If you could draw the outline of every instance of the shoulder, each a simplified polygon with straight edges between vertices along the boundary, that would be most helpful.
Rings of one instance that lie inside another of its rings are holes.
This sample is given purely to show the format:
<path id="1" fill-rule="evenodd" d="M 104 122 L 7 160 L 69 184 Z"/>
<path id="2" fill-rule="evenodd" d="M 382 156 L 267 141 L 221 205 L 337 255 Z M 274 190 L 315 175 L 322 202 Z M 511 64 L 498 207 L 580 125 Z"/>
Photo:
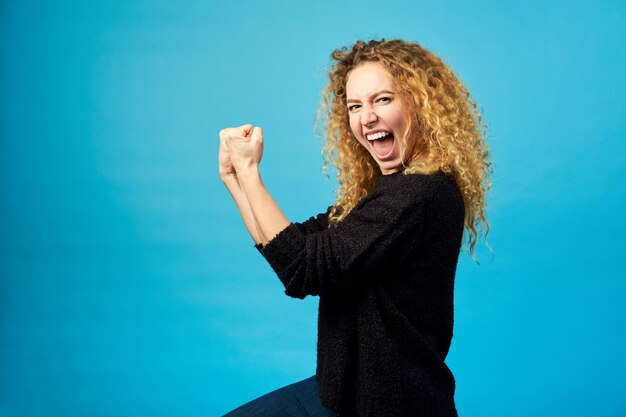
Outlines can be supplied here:
<path id="1" fill-rule="evenodd" d="M 454 178 L 440 171 L 432 174 L 406 174 L 400 173 L 385 177 L 379 178 L 378 190 L 382 193 L 392 195 L 408 202 L 458 200 L 462 198 Z"/>

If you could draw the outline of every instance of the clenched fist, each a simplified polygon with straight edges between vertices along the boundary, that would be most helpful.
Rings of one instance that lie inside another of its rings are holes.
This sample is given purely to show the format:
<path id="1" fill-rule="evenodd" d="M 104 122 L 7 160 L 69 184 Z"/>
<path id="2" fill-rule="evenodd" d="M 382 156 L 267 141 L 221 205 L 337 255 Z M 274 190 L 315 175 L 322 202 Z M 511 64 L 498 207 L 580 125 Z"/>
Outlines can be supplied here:
<path id="1" fill-rule="evenodd" d="M 226 128 L 220 131 L 220 145 L 218 158 L 220 175 L 224 178 L 226 176 L 233 176 L 251 169 L 257 169 L 262 157 L 263 151 L 263 137 L 261 128 L 247 124 L 239 127 L 231 128 Z"/>

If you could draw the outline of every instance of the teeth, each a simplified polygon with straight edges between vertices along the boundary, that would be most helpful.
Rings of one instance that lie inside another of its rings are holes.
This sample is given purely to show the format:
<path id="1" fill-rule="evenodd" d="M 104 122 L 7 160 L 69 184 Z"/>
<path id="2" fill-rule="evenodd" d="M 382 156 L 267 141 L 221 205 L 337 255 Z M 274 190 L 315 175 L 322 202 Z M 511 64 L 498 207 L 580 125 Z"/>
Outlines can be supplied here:
<path id="1" fill-rule="evenodd" d="M 391 133 L 389 132 L 379 132 L 369 135 L 367 135 L 366 138 L 370 141 L 376 140 L 389 135 Z"/>

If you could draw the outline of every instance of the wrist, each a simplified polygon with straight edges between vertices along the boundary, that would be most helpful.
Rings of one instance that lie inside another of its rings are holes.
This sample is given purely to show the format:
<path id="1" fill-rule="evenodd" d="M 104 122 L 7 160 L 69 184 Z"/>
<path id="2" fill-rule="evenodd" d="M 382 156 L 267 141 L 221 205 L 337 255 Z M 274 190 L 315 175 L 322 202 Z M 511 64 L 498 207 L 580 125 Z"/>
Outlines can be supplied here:
<path id="1" fill-rule="evenodd" d="M 237 180 L 237 176 L 235 172 L 231 172 L 221 171 L 220 169 L 219 174 L 221 179 L 223 183 L 236 182 Z"/>
<path id="2" fill-rule="evenodd" d="M 240 187 L 245 194 L 247 195 L 256 193 L 259 189 L 264 188 L 264 185 L 258 170 L 248 170 L 237 174 Z"/>
<path id="3" fill-rule="evenodd" d="M 241 169 L 237 171 L 237 177 L 239 182 L 251 182 L 260 180 L 260 173 L 257 165 L 252 165 Z"/>

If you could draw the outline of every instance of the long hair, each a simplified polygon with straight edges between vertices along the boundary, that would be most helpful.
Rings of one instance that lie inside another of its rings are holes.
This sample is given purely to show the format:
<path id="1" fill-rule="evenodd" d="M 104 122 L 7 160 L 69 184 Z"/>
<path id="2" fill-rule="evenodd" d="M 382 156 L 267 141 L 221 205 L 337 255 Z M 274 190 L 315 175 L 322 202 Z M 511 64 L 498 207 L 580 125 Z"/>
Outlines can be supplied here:
<path id="1" fill-rule="evenodd" d="M 330 54 L 334 61 L 329 74 L 329 83 L 322 92 L 322 102 L 316 118 L 316 123 L 323 119 L 324 144 L 323 149 L 325 171 L 330 163 L 336 167 L 339 187 L 336 192 L 336 201 L 329 214 L 329 226 L 332 227 L 344 218 L 373 188 L 377 177 L 382 174 L 376 162 L 365 148 L 356 139 L 350 127 L 346 98 L 346 83 L 351 70 L 365 62 L 378 62 L 386 69 L 394 81 L 399 100 L 407 118 L 407 132 L 399 139 L 405 150 L 408 137 L 416 137 L 416 145 L 412 155 L 403 156 L 403 170 L 405 174 L 417 173 L 428 174 L 441 171 L 453 177 L 463 197 L 465 208 L 464 225 L 469 254 L 474 258 L 475 247 L 480 234 L 484 233 L 485 243 L 489 228 L 485 212 L 485 193 L 490 187 L 491 164 L 489 150 L 486 141 L 486 127 L 476 104 L 471 98 L 468 90 L 448 66 L 438 57 L 418 44 L 397 40 L 358 41 L 350 48 L 341 48 Z"/>

